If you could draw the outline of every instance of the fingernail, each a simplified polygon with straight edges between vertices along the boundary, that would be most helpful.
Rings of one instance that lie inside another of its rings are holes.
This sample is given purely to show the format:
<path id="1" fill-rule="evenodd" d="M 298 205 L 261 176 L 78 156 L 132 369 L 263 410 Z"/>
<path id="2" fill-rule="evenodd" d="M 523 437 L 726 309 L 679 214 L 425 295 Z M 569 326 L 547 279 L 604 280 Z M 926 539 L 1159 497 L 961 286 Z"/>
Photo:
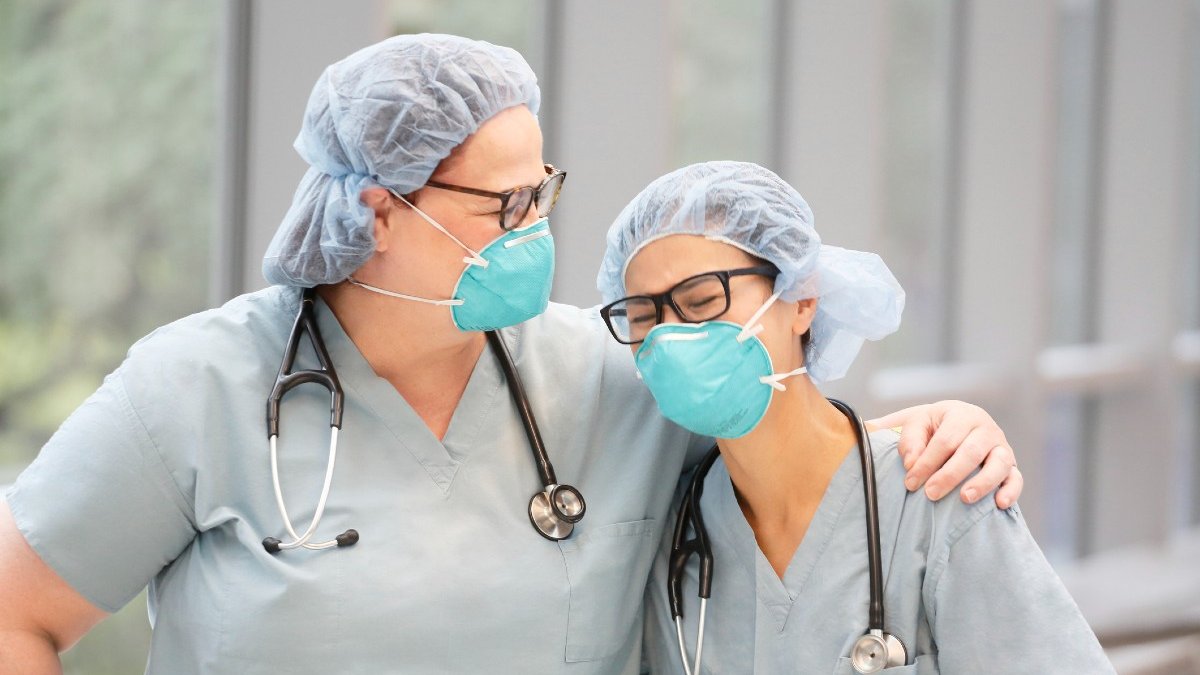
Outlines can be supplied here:
<path id="1" fill-rule="evenodd" d="M 932 501 L 938 501 L 943 495 L 935 488 L 931 487 L 927 487 L 925 492 L 927 497 Z"/>
<path id="2" fill-rule="evenodd" d="M 915 459 L 911 453 L 904 456 L 903 460 L 903 464 L 906 470 L 911 469 Z"/>
<path id="3" fill-rule="evenodd" d="M 905 486 L 908 491 L 913 491 L 917 487 L 917 483 L 916 478 L 912 476 L 908 476 L 905 480 Z"/>
<path id="4" fill-rule="evenodd" d="M 968 488 L 964 491 L 964 495 L 968 503 L 975 503 L 977 496 L 977 490 L 974 488 Z"/>

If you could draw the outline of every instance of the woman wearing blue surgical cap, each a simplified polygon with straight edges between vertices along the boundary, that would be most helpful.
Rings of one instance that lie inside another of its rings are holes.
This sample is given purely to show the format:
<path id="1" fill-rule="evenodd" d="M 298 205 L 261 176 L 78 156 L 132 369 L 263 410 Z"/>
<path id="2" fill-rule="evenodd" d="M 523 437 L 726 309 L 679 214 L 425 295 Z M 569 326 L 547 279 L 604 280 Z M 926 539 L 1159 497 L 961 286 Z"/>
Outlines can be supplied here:
<path id="1" fill-rule="evenodd" d="M 608 303 L 601 311 L 615 339 L 631 346 L 639 373 L 665 416 L 697 434 L 716 437 L 717 444 L 681 486 L 674 531 L 662 543 L 647 592 L 646 653 L 654 673 L 1113 673 L 1093 634 L 1033 540 L 1016 505 L 1002 511 L 986 503 L 933 502 L 905 491 L 897 431 L 868 432 L 849 404 L 826 399 L 816 384 L 843 377 L 865 339 L 877 340 L 898 329 L 905 293 L 878 256 L 821 244 L 806 201 L 778 176 L 752 163 L 714 162 L 684 168 L 655 180 L 626 207 L 612 226 L 598 284 Z"/>
<path id="2" fill-rule="evenodd" d="M 150 673 L 413 672 L 633 673 L 640 668 L 643 590 L 676 480 L 711 442 L 657 416 L 622 347 L 611 341 L 596 311 L 548 304 L 554 252 L 547 220 L 565 175 L 543 161 L 535 76 L 513 50 L 452 36 L 394 37 L 329 66 L 313 89 L 295 147 L 310 166 L 263 262 L 270 288 L 161 328 L 133 346 L 121 367 L 70 417 L 8 493 L 0 527 L 0 672 L 49 672 L 57 667 L 56 653 L 150 584 Z M 961 442 L 970 466 L 1005 439 L 989 418 L 970 406 L 916 410 L 913 427 L 925 428 L 945 415 L 951 432 L 921 456 L 926 476 Z M 1010 450 L 988 455 L 988 488 L 1009 476 Z M 944 472 L 942 491 L 966 477 L 966 467 Z"/>

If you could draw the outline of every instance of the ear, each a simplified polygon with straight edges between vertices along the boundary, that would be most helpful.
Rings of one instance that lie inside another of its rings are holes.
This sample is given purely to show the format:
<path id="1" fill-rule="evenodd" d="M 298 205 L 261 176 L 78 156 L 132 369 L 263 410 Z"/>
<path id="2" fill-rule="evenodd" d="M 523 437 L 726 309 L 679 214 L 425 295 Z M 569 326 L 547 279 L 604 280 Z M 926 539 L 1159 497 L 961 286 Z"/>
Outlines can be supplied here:
<path id="1" fill-rule="evenodd" d="M 360 194 L 360 200 L 374 212 L 373 233 L 377 252 L 383 252 L 387 250 L 392 233 L 393 224 L 389 220 L 389 216 L 395 209 L 394 199 L 389 191 L 383 188 L 377 187 L 363 190 Z"/>
<path id="2" fill-rule="evenodd" d="M 794 334 L 798 336 L 803 336 L 810 328 L 816 312 L 818 300 L 814 298 L 797 301 L 797 310 L 792 322 L 792 329 Z"/>

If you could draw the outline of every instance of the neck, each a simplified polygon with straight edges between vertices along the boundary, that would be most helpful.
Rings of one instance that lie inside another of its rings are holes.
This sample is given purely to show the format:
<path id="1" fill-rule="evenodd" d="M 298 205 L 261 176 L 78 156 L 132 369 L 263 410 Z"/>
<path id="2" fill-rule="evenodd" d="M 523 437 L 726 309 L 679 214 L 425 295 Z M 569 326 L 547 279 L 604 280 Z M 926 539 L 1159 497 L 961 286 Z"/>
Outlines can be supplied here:
<path id="1" fill-rule="evenodd" d="M 483 333 L 459 331 L 452 323 L 450 308 L 389 297 L 343 283 L 322 287 L 319 293 L 337 318 L 350 339 L 379 376 L 389 379 L 396 377 L 419 377 L 422 372 L 445 372 L 446 364 L 459 364 L 458 368 L 450 369 L 471 371 L 485 341 Z"/>
<path id="2" fill-rule="evenodd" d="M 795 377 L 786 381 L 787 391 L 776 393 L 765 417 L 752 432 L 740 438 L 719 440 L 718 444 L 744 515 L 754 531 L 760 547 L 781 577 L 819 505 L 831 478 L 855 443 L 853 428 L 844 415 L 829 403 L 807 377 Z"/>
<path id="3" fill-rule="evenodd" d="M 344 283 L 321 287 L 319 293 L 336 317 L 347 335 L 378 376 L 388 380 L 425 421 L 435 435 L 442 438 L 487 340 L 481 332 L 462 332 L 453 325 L 450 308 L 388 297 Z"/>

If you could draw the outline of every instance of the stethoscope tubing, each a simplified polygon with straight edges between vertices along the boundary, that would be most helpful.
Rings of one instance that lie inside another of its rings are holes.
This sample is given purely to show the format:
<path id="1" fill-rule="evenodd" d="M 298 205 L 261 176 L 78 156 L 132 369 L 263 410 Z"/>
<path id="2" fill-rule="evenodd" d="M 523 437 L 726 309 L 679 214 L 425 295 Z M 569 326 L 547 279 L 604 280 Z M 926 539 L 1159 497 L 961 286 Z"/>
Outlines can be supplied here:
<path id="1" fill-rule="evenodd" d="M 519 414 L 534 457 L 536 469 L 543 484 L 550 509 L 558 519 L 573 525 L 582 519 L 586 510 L 586 503 L 578 490 L 571 486 L 559 484 L 553 467 L 550 461 L 529 400 L 520 377 L 507 346 L 497 330 L 484 332 L 491 347 L 498 356 L 502 370 L 509 385 L 510 393 Z M 562 508 L 562 498 L 568 492 L 577 505 L 578 511 L 568 512 Z"/>
<path id="2" fill-rule="evenodd" d="M 502 370 L 509 385 L 511 396 L 522 419 L 524 429 L 530 445 L 541 482 L 546 486 L 557 485 L 557 479 L 552 465 L 548 457 L 542 437 L 521 380 L 506 344 L 496 330 L 484 332 L 490 346 L 499 359 Z"/>
<path id="3" fill-rule="evenodd" d="M 718 446 L 713 446 L 698 465 L 681 502 L 674 529 L 671 555 L 668 562 L 668 600 L 677 635 L 685 675 L 700 675 L 707 601 L 710 597 L 713 578 L 713 554 L 700 506 L 705 479 L 720 453 Z M 884 633 L 883 581 L 877 492 L 872 451 L 864 424 L 855 411 L 844 402 L 830 398 L 830 402 L 851 422 L 857 443 L 863 480 L 867 531 L 870 590 L 868 627 L 867 636 L 876 636 L 882 645 L 895 638 Z M 698 594 L 700 601 L 700 613 L 697 631 L 697 645 L 694 662 L 689 664 L 682 626 L 683 608 L 682 585 L 688 561 L 693 553 L 699 557 Z M 899 659 L 905 660 L 903 644 L 897 640 Z M 688 540 L 687 533 L 689 521 L 695 536 Z"/>
<path id="4" fill-rule="evenodd" d="M 308 543 L 315 531 L 325 510 L 334 472 L 339 431 L 338 427 L 331 427 L 331 437 L 328 461 L 323 487 L 313 519 L 303 535 L 297 535 L 284 503 L 282 489 L 279 477 L 277 454 L 277 436 L 270 436 L 271 468 L 276 502 L 287 532 L 293 541 L 279 544 L 279 550 L 288 550 L 302 546 L 311 550 L 319 550 L 336 546 L 340 543 L 336 539 L 317 543 Z"/>
<path id="5" fill-rule="evenodd" d="M 285 542 L 273 537 L 264 538 L 263 547 L 271 553 L 302 547 L 314 550 L 355 545 L 359 539 L 358 531 L 350 529 L 330 541 L 311 542 L 326 508 L 336 463 L 338 442 L 344 413 L 344 394 L 325 344 L 320 334 L 315 316 L 316 294 L 314 288 L 305 288 L 301 295 L 300 307 L 287 342 L 276 381 L 267 400 L 267 423 L 272 479 L 276 504 L 291 541 Z M 286 508 L 279 474 L 278 447 L 281 402 L 288 390 L 309 382 L 318 384 L 330 391 L 330 421 L 331 435 L 326 472 L 320 497 L 312 521 L 303 534 L 298 535 Z M 528 439 L 543 490 L 535 493 L 530 503 L 530 519 L 536 531 L 547 539 L 558 540 L 571 536 L 574 524 L 583 518 L 587 506 L 582 495 L 574 486 L 558 484 L 554 469 L 549 459 L 533 411 L 510 353 L 499 331 L 485 331 L 489 345 L 498 358 Z M 306 332 L 319 364 L 319 368 L 293 371 L 301 337 Z"/>
<path id="6" fill-rule="evenodd" d="M 849 405 L 839 400 L 830 398 L 829 402 L 841 411 L 852 423 L 859 451 L 865 504 L 867 542 L 868 547 L 870 592 L 868 630 L 884 631 L 884 607 L 880 533 L 877 491 L 872 452 L 862 420 Z"/>
<path id="7" fill-rule="evenodd" d="M 331 398 L 330 427 L 341 428 L 344 409 L 344 393 L 323 340 L 320 336 L 315 317 L 315 288 L 305 288 L 302 294 L 300 309 L 288 339 L 276 382 L 267 400 L 267 425 L 268 437 L 279 435 L 281 401 L 286 392 L 304 383 L 315 382 L 329 390 Z M 321 368 L 291 372 L 299 349 L 301 333 L 307 333 Z"/>

